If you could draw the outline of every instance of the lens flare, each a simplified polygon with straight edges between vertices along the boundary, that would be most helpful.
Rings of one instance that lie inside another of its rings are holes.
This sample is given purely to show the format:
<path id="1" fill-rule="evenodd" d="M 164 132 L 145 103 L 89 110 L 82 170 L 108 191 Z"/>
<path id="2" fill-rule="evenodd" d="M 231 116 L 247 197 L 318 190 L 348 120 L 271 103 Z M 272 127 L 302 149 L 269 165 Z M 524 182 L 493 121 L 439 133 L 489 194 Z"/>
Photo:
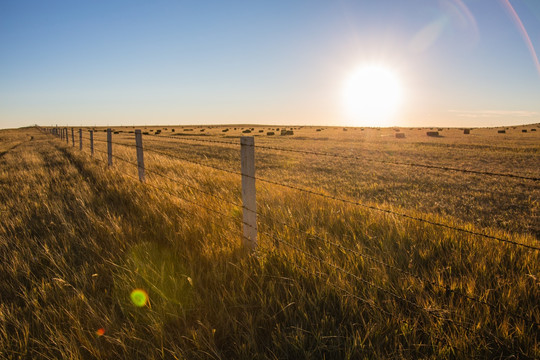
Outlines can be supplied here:
<path id="1" fill-rule="evenodd" d="M 101 329 L 96 330 L 96 332 L 95 332 L 98 337 L 103 336 L 105 332 L 105 329 L 103 328 L 99 328 Z"/>
<path id="2" fill-rule="evenodd" d="M 133 304 L 139 307 L 141 307 L 145 306 L 148 300 L 148 294 L 142 289 L 136 289 L 131 292 L 130 297 Z"/>
<path id="3" fill-rule="evenodd" d="M 531 40 L 520 18 L 515 10 L 511 4 L 509 0 L 500 0 L 512 18 L 519 30 L 527 46 L 530 53 L 539 75 L 540 75 L 540 63 L 533 45 Z"/>

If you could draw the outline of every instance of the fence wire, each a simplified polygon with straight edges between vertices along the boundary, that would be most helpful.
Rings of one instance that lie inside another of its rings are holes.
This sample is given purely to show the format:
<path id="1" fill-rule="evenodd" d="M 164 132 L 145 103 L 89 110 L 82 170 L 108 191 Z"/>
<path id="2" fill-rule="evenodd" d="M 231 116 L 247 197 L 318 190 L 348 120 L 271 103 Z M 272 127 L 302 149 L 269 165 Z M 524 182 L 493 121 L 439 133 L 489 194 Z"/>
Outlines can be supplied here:
<path id="1" fill-rule="evenodd" d="M 301 230 L 282 221 L 277 222 L 297 232 L 319 240 L 362 257 L 408 276 L 442 289 L 447 293 L 452 293 L 463 298 L 499 311 L 510 317 L 518 318 L 538 328 L 540 324 L 519 314 L 503 309 L 499 306 L 474 296 L 465 294 L 458 290 L 424 279 L 419 276 L 366 254 L 308 232 Z M 420 305 L 364 279 L 340 266 L 312 254 L 285 240 L 267 232 L 262 233 L 275 241 L 303 254 L 303 255 L 335 269 L 348 276 L 418 310 L 440 320 L 451 322 L 468 331 L 474 331 L 469 327 L 473 323 L 468 320 L 469 326 L 440 315 L 437 311 L 426 309 Z M 490 235 L 448 225 L 369 205 L 316 192 L 311 190 L 285 184 L 262 178 L 254 177 L 254 179 L 271 184 L 284 187 L 333 200 L 403 217 L 409 219 L 466 233 L 472 235 L 479 236 L 534 250 L 540 250 L 540 248 L 506 239 L 496 237 Z M 166 179 L 226 202 L 232 205 L 245 209 L 243 206 L 194 186 L 181 182 L 177 179 L 151 169 L 145 170 Z M 165 192 L 174 197 L 224 217 L 230 217 L 230 215 L 188 199 L 168 189 L 146 182 L 145 184 L 158 190 Z M 145 150 L 197 165 L 237 175 L 242 175 L 241 173 L 179 157 L 172 154 L 153 149 L 145 149 Z M 137 163 L 113 154 L 114 158 L 137 167 Z M 124 175 L 138 181 L 137 177 L 121 172 Z M 94 151 L 108 155 L 107 152 L 96 149 Z M 127 144 L 115 143 L 116 145 L 131 146 Z M 250 224 L 242 222 L 243 225 L 251 227 Z M 365 302 L 365 298 L 359 300 Z M 226 143 L 232 146 L 233 143 Z M 285 260 L 290 262 L 289 258 Z M 96 159 L 104 162 L 104 160 Z"/>

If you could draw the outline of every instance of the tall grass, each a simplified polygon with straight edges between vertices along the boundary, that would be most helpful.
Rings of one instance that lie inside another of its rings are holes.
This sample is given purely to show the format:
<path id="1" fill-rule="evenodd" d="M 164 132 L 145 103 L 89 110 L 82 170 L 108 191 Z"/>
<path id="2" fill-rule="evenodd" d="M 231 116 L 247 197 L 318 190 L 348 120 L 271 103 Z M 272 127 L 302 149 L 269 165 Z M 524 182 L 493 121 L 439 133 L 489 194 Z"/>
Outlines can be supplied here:
<path id="1" fill-rule="evenodd" d="M 540 358 L 540 311 L 540 265 L 538 252 L 533 251 L 317 197 L 259 182 L 258 186 L 260 246 L 256 256 L 247 256 L 241 245 L 241 218 L 239 177 L 147 152 L 146 165 L 169 178 L 147 173 L 148 184 L 138 183 L 134 166 L 117 160 L 110 170 L 101 152 L 93 159 L 60 141 L 31 129 L 2 133 L 0 168 L 0 254 L 0 357 L 17 359 L 156 358 L 184 359 L 369 358 Z M 451 225 L 477 229 L 475 224 L 437 212 L 427 212 L 410 205 L 408 213 Z M 512 232 L 495 227 L 481 230 L 522 243 L 539 245 L 533 234 L 525 232 Z M 303 185 L 332 194 L 332 188 L 318 185 L 316 180 L 339 174 L 313 169 Z M 232 166 L 233 152 L 218 150 L 198 160 Z M 294 176 L 265 169 L 273 164 L 262 160 L 261 173 L 284 182 L 297 180 Z M 150 301 L 138 308 L 129 298 L 134 288 L 146 290 Z M 114 147 L 117 155 L 134 161 L 134 148 Z M 465 298 L 458 293 L 496 304 L 495 308 Z M 177 148 L 178 154 L 195 158 L 199 153 Z M 173 151 L 171 143 L 161 145 Z"/>

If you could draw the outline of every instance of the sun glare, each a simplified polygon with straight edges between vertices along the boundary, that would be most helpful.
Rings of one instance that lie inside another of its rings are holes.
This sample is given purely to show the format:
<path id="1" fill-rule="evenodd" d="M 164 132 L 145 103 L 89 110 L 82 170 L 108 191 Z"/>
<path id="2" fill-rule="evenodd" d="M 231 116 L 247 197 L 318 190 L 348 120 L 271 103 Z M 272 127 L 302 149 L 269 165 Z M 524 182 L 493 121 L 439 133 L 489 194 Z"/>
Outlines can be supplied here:
<path id="1" fill-rule="evenodd" d="M 367 126 L 380 127 L 393 125 L 392 121 L 402 101 L 402 88 L 399 80 L 392 71 L 382 66 L 367 65 L 360 67 L 353 72 L 346 81 L 343 91 L 343 95 L 344 109 L 350 126 Z"/>

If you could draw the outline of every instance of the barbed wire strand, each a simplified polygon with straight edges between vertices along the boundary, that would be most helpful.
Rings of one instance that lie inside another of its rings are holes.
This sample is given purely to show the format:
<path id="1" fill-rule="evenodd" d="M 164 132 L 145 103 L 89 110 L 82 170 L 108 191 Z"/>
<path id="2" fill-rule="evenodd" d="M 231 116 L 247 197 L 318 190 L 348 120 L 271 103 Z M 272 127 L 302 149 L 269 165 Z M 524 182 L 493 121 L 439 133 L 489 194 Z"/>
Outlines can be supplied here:
<path id="1" fill-rule="evenodd" d="M 196 161 L 183 158 L 176 155 L 161 151 L 161 150 L 152 149 L 146 148 L 145 151 L 151 152 L 171 158 L 187 162 L 203 167 L 210 168 L 214 170 L 225 172 L 236 175 L 242 175 L 242 173 L 235 171 L 215 166 L 207 164 L 204 164 Z"/>
<path id="2" fill-rule="evenodd" d="M 423 283 L 427 283 L 435 287 L 445 290 L 446 293 L 452 293 L 466 299 L 489 307 L 501 311 L 498 306 L 474 296 L 468 295 L 463 293 L 457 289 L 453 289 L 448 286 L 441 285 L 431 280 L 425 279 L 417 275 L 390 264 L 366 254 L 321 237 L 317 235 L 303 231 L 284 222 L 275 219 L 271 219 L 297 232 L 298 232 L 338 247 L 343 250 L 351 252 L 357 255 L 404 274 L 412 277 Z M 232 202 L 228 200 L 187 184 L 183 183 L 183 185 L 219 199 L 233 205 L 244 209 L 253 212 L 253 210 L 247 208 L 242 205 Z M 525 321 L 539 328 L 540 324 L 523 316 L 504 309 L 502 312 Z M 176 180 L 152 170 L 147 170 L 175 182 Z M 138 166 L 136 164 L 121 158 L 116 157 L 135 166 Z M 263 216 L 261 213 L 255 212 L 259 216 Z"/>
<path id="3" fill-rule="evenodd" d="M 175 159 L 188 162 L 200 166 L 210 168 L 216 170 L 249 177 L 259 181 L 287 188 L 317 196 L 353 205 L 363 207 L 368 209 L 406 218 L 410 220 L 426 223 L 435 226 L 441 227 L 460 232 L 489 239 L 530 249 L 531 250 L 540 251 L 540 247 L 529 245 L 483 233 L 465 229 L 422 218 L 417 217 L 395 211 L 361 203 L 357 201 L 345 199 L 330 195 L 320 193 L 312 190 L 273 181 L 268 179 L 257 177 L 252 177 L 248 175 L 244 175 L 238 172 L 211 165 L 205 164 L 195 161 L 186 159 L 169 153 L 154 149 L 147 148 L 146 151 L 152 152 Z"/>
<path id="4" fill-rule="evenodd" d="M 535 177 L 516 174 L 484 171 L 467 169 L 436 165 L 394 161 L 373 159 L 351 155 L 346 155 L 308 150 L 291 149 L 265 145 L 253 145 L 255 148 L 285 152 L 296 153 L 307 155 L 324 156 L 344 159 L 365 161 L 390 165 L 408 166 L 442 170 L 445 171 L 461 172 L 476 175 L 481 175 L 502 177 L 506 177 L 524 180 L 540 181 L 540 177 Z M 199 139 L 184 137 L 180 134 L 176 136 L 160 135 L 152 134 L 148 133 L 147 136 L 157 138 L 168 138 L 176 140 L 181 140 L 195 142 L 202 142 L 238 146 L 238 143 L 206 139 Z"/>
<path id="5" fill-rule="evenodd" d="M 383 288 L 369 281 L 338 266 L 310 253 L 308 253 L 288 242 L 282 239 L 280 239 L 267 232 L 262 232 L 266 235 L 279 242 L 283 243 L 293 249 L 311 258 L 336 269 L 360 282 L 378 290 L 422 312 L 423 312 L 436 319 L 449 322 L 465 330 L 470 333 L 474 333 L 473 327 L 474 325 L 470 319 L 463 318 L 458 321 L 440 315 L 435 311 L 427 309 L 419 305 L 412 301 L 408 300 L 401 296 Z M 491 336 L 499 341 L 501 341 L 498 336 L 494 334 L 488 329 L 483 329 Z M 454 312 L 456 316 L 458 315 Z M 527 354 L 521 352 L 525 355 Z"/>
<path id="6" fill-rule="evenodd" d="M 346 155 L 324 152 L 294 149 L 263 145 L 254 145 L 255 148 L 278 151 L 305 154 L 310 155 L 331 157 L 344 159 L 365 161 L 391 165 L 407 166 L 441 170 L 446 171 L 460 172 L 477 175 L 482 175 L 513 178 L 525 180 L 540 181 L 540 177 L 534 177 L 508 173 L 502 173 L 474 170 L 444 166 L 406 162 L 372 159 L 351 155 Z M 188 138 L 181 135 L 173 136 L 150 134 L 144 134 L 146 135 L 158 138 L 169 138 L 177 140 L 184 140 L 194 142 L 204 142 L 239 146 L 237 143 L 215 140 Z"/>
<path id="7" fill-rule="evenodd" d="M 457 322 L 454 320 L 443 317 L 430 310 L 426 309 L 419 305 L 396 294 L 360 277 L 357 275 L 350 272 L 339 266 L 324 260 L 310 253 L 308 253 L 284 240 L 276 238 L 271 233 L 263 232 L 268 236 L 304 254 L 304 255 L 317 260 L 322 263 L 332 267 L 357 280 L 389 295 L 413 307 L 423 311 L 431 316 L 445 321 L 449 321 L 466 330 L 473 331 L 461 323 Z M 147 184 L 161 191 L 167 192 L 171 195 L 193 204 L 224 216 L 231 216 L 184 198 L 175 193 L 173 193 L 166 189 L 151 184 Z M 126 162 L 137 167 L 137 164 L 116 155 L 112 156 Z M 123 174 L 133 179 L 138 180 L 136 177 L 128 174 Z M 242 222 L 246 226 L 253 227 L 249 224 Z M 97 151 L 106 154 L 108 153 L 101 151 Z M 468 321 L 470 325 L 472 322 Z"/>
<path id="8" fill-rule="evenodd" d="M 476 296 L 465 294 L 457 289 L 453 289 L 448 285 L 441 285 L 432 280 L 426 279 L 418 275 L 394 265 L 389 264 L 372 256 L 330 240 L 297 228 L 277 219 L 272 219 L 276 222 L 300 234 L 306 235 L 328 244 L 335 246 L 346 252 L 350 252 L 356 255 L 394 270 L 414 278 L 422 283 L 426 283 L 432 286 L 444 290 L 446 294 L 452 293 L 458 296 L 466 299 L 489 307 L 505 314 L 510 317 L 515 317 L 539 328 L 540 324 L 524 316 L 505 309 L 501 309 L 496 305 L 486 301 Z M 259 213 L 256 214 L 265 217 Z"/>
<path id="9" fill-rule="evenodd" d="M 237 142 L 230 142 L 218 140 L 202 139 L 197 139 L 183 135 L 180 134 L 176 136 L 161 135 L 151 134 L 143 134 L 151 137 L 160 138 L 168 138 L 178 140 L 184 140 L 194 142 L 203 142 L 220 144 L 225 145 L 229 145 L 238 146 L 241 145 Z M 190 135 L 193 136 L 195 135 Z"/>
<path id="10" fill-rule="evenodd" d="M 372 210 L 402 217 L 407 219 L 453 230 L 498 241 L 526 248 L 537 251 L 540 251 L 540 247 L 519 243 L 515 241 L 494 236 L 445 224 L 438 222 L 413 216 L 387 209 L 379 208 L 374 206 L 361 203 L 357 201 L 345 199 L 330 195 L 324 194 L 308 189 L 276 182 L 268 179 L 258 177 L 254 177 L 247 175 L 243 175 L 263 182 L 291 189 L 332 200 L 342 202 L 348 204 L 366 208 Z"/>
<path id="11" fill-rule="evenodd" d="M 448 171 L 468 173 L 478 175 L 482 175 L 502 177 L 507 177 L 526 180 L 540 181 L 540 177 L 531 177 L 522 175 L 506 173 L 500 173 L 483 171 L 466 169 L 435 165 L 393 161 L 372 159 L 351 155 L 345 155 L 322 152 L 313 151 L 282 148 L 263 145 L 253 145 L 257 148 L 263 149 L 312 155 L 356 160 L 372 162 L 393 165 L 407 166 L 418 167 Z"/>

